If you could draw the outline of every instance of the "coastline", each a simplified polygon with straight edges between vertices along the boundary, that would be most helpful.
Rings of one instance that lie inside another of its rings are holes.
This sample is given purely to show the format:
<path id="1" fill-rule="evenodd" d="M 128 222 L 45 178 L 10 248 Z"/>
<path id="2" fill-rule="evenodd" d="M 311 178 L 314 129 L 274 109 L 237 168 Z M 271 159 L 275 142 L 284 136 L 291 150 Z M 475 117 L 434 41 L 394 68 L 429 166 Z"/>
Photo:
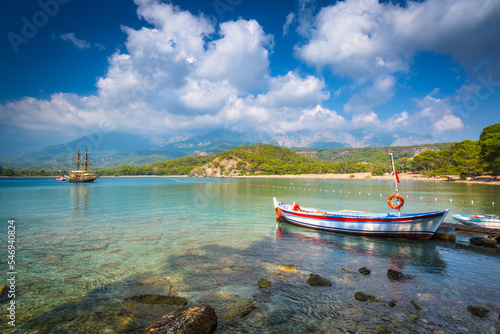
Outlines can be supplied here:
<path id="1" fill-rule="evenodd" d="M 392 175 L 387 173 L 380 176 L 372 176 L 370 172 L 365 172 L 359 173 L 336 174 L 332 173 L 320 174 L 303 174 L 295 175 L 291 174 L 279 175 L 249 175 L 225 177 L 223 178 L 229 178 L 240 179 L 244 178 L 267 179 L 328 179 L 351 180 L 364 180 L 368 179 L 382 181 L 392 181 L 395 179 Z M 448 178 L 440 177 L 429 177 L 421 174 L 409 173 L 397 173 L 401 182 L 446 182 L 476 184 L 500 185 L 500 180 L 490 176 L 485 175 L 472 179 L 462 180 L 456 175 L 448 176 Z M 186 175 L 120 175 L 118 176 L 99 176 L 99 178 L 112 178 L 121 177 L 125 178 L 140 177 L 149 178 L 147 177 L 160 178 L 164 177 L 173 178 L 186 178 L 190 176 Z M 28 177 L 41 178 L 54 178 L 57 176 L 0 176 L 0 178 L 24 178 Z"/>
<path id="2" fill-rule="evenodd" d="M 334 174 L 331 173 L 325 174 L 310 174 L 288 175 L 251 175 L 237 176 L 234 178 L 279 178 L 302 179 L 329 179 L 356 180 L 367 179 L 376 180 L 393 181 L 394 177 L 390 174 L 387 173 L 380 176 L 372 176 L 370 172 L 366 172 L 362 173 Z M 462 180 L 456 175 L 447 178 L 439 177 L 429 177 L 422 174 L 408 173 L 397 173 L 401 182 L 450 182 L 457 183 L 480 184 L 500 185 L 500 180 L 496 180 L 494 177 L 488 176 L 483 176 L 472 179 Z"/>

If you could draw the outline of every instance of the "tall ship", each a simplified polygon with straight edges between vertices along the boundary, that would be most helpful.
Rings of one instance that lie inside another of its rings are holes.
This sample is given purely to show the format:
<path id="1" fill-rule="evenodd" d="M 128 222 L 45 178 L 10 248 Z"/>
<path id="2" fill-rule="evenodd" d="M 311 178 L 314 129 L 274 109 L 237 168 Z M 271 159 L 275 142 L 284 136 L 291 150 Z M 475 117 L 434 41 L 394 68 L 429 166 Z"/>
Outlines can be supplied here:
<path id="1" fill-rule="evenodd" d="M 79 149 L 76 155 L 76 168 L 69 173 L 68 181 L 73 182 L 93 182 L 97 177 L 89 171 L 89 163 L 87 150 L 85 150 L 85 154 L 81 154 Z M 81 157 L 85 158 L 82 163 Z"/>

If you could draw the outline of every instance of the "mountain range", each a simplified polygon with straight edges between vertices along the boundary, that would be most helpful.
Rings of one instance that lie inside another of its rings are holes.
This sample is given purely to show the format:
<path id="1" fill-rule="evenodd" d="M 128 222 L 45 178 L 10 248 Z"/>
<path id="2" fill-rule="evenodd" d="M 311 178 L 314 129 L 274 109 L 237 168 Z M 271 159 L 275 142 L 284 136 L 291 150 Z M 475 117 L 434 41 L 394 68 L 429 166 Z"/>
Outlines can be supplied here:
<path id="1" fill-rule="evenodd" d="M 290 148 L 349 148 L 414 145 L 439 142 L 435 138 L 407 133 L 370 133 L 361 131 L 352 133 L 324 130 L 320 131 L 304 131 L 289 133 L 273 133 L 267 136 L 229 131 L 218 131 L 199 136 L 171 138 L 167 140 L 160 137 L 153 137 L 147 138 L 137 135 L 121 133 L 92 133 L 67 143 L 49 146 L 45 148 L 14 156 L 0 156 L 0 165 L 18 170 L 25 169 L 69 169 L 72 163 L 73 156 L 79 148 L 82 153 L 86 148 L 91 155 L 90 159 L 94 167 L 107 168 L 121 165 L 144 166 L 157 161 L 164 161 L 190 155 L 194 156 L 215 154 L 242 145 L 265 143 Z M 2 149 L 2 154 L 12 151 Z"/>

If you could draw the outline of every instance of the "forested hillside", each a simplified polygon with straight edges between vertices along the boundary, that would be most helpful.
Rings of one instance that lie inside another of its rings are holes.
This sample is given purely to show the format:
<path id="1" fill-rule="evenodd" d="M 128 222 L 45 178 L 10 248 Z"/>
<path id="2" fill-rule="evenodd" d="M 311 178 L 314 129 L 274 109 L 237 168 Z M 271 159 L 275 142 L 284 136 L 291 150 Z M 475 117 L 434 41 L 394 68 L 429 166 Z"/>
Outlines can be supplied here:
<path id="1" fill-rule="evenodd" d="M 155 162 L 143 167 L 126 165 L 110 168 L 94 170 L 99 175 L 177 175 L 210 176 L 268 175 L 372 172 L 374 176 L 392 171 L 388 153 L 394 153 L 396 169 L 401 172 L 416 172 L 431 176 L 450 175 L 460 175 L 464 177 L 485 173 L 500 175 L 500 123 L 484 128 L 478 141 L 467 140 L 457 143 L 451 143 L 402 147 L 391 147 L 356 149 L 311 149 L 294 151 L 277 146 L 261 144 L 240 146 L 211 156 L 184 157 L 172 160 Z M 19 171 L 0 167 L 0 176 L 43 176 L 68 174 L 68 170 L 39 170 Z"/>

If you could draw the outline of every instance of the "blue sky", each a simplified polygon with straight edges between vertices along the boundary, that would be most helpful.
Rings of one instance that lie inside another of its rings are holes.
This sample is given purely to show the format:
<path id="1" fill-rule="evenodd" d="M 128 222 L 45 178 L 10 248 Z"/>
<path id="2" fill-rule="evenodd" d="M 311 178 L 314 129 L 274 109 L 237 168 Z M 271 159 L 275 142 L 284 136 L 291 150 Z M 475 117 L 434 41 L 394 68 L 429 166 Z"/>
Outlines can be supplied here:
<path id="1" fill-rule="evenodd" d="M 324 130 L 347 133 L 362 132 L 407 132 L 441 141 L 477 140 L 483 127 L 500 122 L 500 39 L 500 1 L 446 0 L 429 0 L 418 2 L 379 2 L 375 0 L 318 1 L 311 0 L 289 1 L 233 0 L 161 2 L 157 0 L 96 1 L 42 0 L 23 3 L 9 1 L 2 9 L 0 24 L 1 41 L 0 66 L 0 139 L 4 145 L 23 143 L 40 146 L 65 142 L 93 132 L 126 132 L 171 141 L 220 129 L 250 133 L 288 133 Z"/>

